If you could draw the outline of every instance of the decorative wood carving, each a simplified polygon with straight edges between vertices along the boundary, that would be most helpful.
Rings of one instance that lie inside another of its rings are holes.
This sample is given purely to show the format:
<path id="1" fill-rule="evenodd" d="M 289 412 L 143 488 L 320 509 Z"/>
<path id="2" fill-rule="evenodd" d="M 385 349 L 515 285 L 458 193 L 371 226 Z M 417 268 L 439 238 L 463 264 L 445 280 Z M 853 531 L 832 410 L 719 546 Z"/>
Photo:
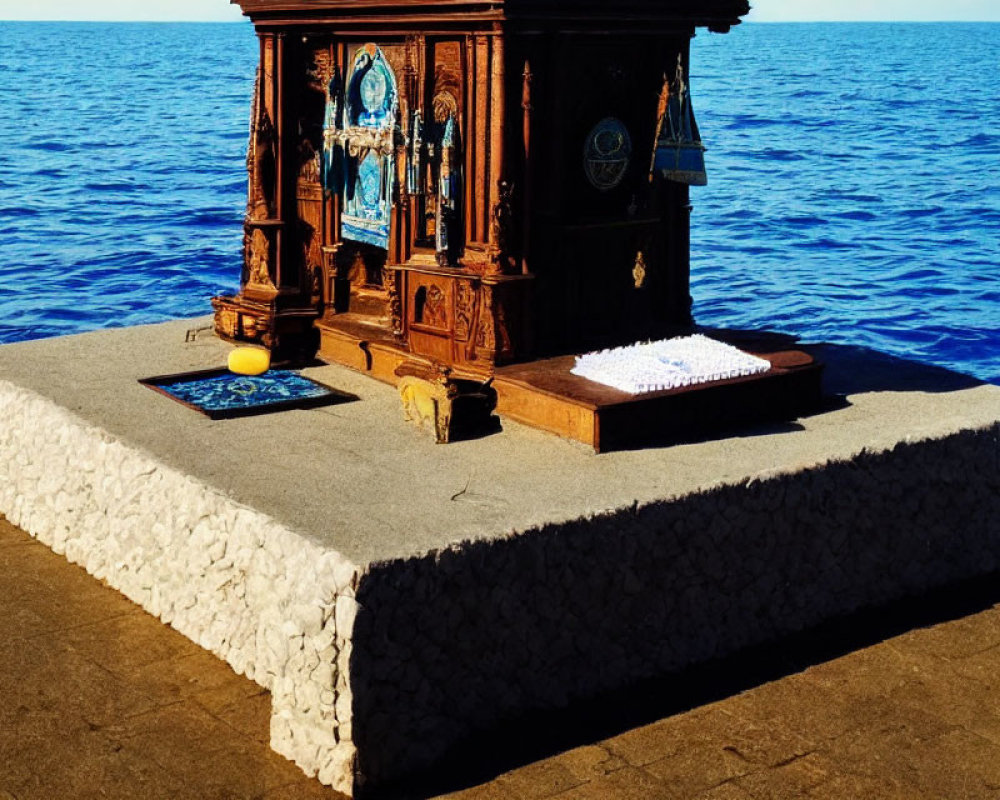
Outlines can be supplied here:
<path id="1" fill-rule="evenodd" d="M 311 57 L 311 64 L 306 73 L 306 79 L 313 90 L 318 92 L 325 93 L 333 76 L 336 66 L 328 47 L 312 50 Z"/>
<path id="2" fill-rule="evenodd" d="M 511 332 L 508 325 L 507 318 L 507 298 L 501 298 L 496 305 L 496 329 L 497 346 L 495 355 L 495 359 L 504 358 L 508 358 L 512 355 L 513 347 Z"/>
<path id="3" fill-rule="evenodd" d="M 434 431 L 437 443 L 442 444 L 455 440 L 456 436 L 480 433 L 491 428 L 490 418 L 497 405 L 497 394 L 489 382 L 472 381 L 456 378 L 450 368 L 440 366 L 427 368 L 421 365 L 404 363 L 396 371 L 399 391 L 405 419 L 422 427 L 429 424 Z"/>
<path id="4" fill-rule="evenodd" d="M 529 266 L 531 229 L 531 201 L 533 194 L 533 179 L 531 149 L 531 140 L 533 101 L 532 97 L 534 77 L 529 60 L 525 60 L 522 76 L 522 106 L 523 118 L 522 123 L 523 157 L 522 230 L 521 252 L 522 266 L 522 272 L 527 275 L 530 270 Z"/>
<path id="5" fill-rule="evenodd" d="M 275 289 L 271 274 L 271 244 L 265 232 L 260 228 L 252 228 L 248 233 L 246 259 L 248 277 L 247 281 L 250 286 L 268 289 Z"/>
<path id="6" fill-rule="evenodd" d="M 647 273 L 647 267 L 644 252 L 638 251 L 632 271 L 633 282 L 636 289 L 642 289 L 645 285 Z"/>
<path id="7" fill-rule="evenodd" d="M 499 207 L 510 208 L 510 198 L 504 194 L 504 190 L 512 188 L 507 180 L 506 135 L 508 95 L 510 89 L 506 84 L 506 39 L 502 36 L 495 36 L 490 39 L 491 50 L 490 73 L 490 94 L 489 169 L 490 209 L 491 213 Z M 504 229 L 507 239 L 504 246 L 494 238 L 492 243 L 503 258 L 509 257 L 511 238 L 509 229 Z M 493 228 L 491 232 L 495 234 L 497 229 Z"/>
<path id="8" fill-rule="evenodd" d="M 385 287 L 388 293 L 388 306 L 391 332 L 394 337 L 402 337 L 404 333 L 404 324 L 403 307 L 400 282 L 400 275 L 398 270 L 389 268 L 384 271 L 385 281 Z"/>
<path id="9" fill-rule="evenodd" d="M 429 379 L 412 376 L 404 376 L 399 379 L 398 388 L 406 421 L 415 423 L 420 427 L 430 425 L 434 431 L 437 443 L 446 445 L 450 440 L 450 433 L 452 413 L 452 402 L 457 394 L 454 384 L 449 383 L 446 374 L 436 379 Z"/>
<path id="10" fill-rule="evenodd" d="M 472 332 L 476 314 L 476 292 L 471 281 L 457 281 L 456 286 L 455 341 L 464 343 L 469 341 Z"/>
<path id="11" fill-rule="evenodd" d="M 451 118 L 460 119 L 462 112 L 460 100 L 462 96 L 463 56 L 461 42 L 452 40 L 437 43 L 434 48 L 434 71 L 432 93 L 432 108 L 434 121 L 442 126 Z"/>
<path id="12" fill-rule="evenodd" d="M 250 171 L 250 189 L 248 199 L 248 216 L 255 220 L 270 219 L 275 216 L 276 172 L 276 131 L 261 96 L 263 89 L 261 82 L 261 72 L 258 71 L 252 110 L 253 120 L 250 144 L 248 151 L 248 167 Z"/>
<path id="13" fill-rule="evenodd" d="M 447 331 L 448 327 L 447 298 L 441 288 L 435 285 L 419 288 L 416 295 L 416 306 L 414 312 L 414 322 L 420 324 L 443 331 Z"/>
<path id="14" fill-rule="evenodd" d="M 468 141 L 475 151 L 470 178 L 478 191 L 468 193 L 475 204 L 475 219 L 471 224 L 470 240 L 487 244 L 490 236 L 490 216 L 493 206 L 491 177 L 489 172 L 490 146 L 490 85 L 489 36 L 479 35 L 474 37 L 470 45 L 473 61 L 471 82 L 473 86 L 475 107 L 471 115 L 472 123 L 475 127 L 475 136 Z"/>
<path id="15" fill-rule="evenodd" d="M 322 255 L 319 236 L 317 227 L 307 221 L 308 215 L 301 210 L 297 228 L 298 241 L 301 251 L 302 263 L 307 275 L 311 275 L 313 270 L 322 265 Z"/>
<path id="16" fill-rule="evenodd" d="M 321 180 L 321 162 L 320 153 L 308 137 L 304 135 L 299 144 L 299 177 L 300 183 L 311 184 L 319 187 Z"/>
<path id="17" fill-rule="evenodd" d="M 637 332 L 654 334 L 689 319 L 688 258 L 689 187 L 649 178 L 648 160 L 664 128 L 665 74 L 689 76 L 689 40 L 697 24 L 724 29 L 743 13 L 746 0 L 642 0 L 558 2 L 554 0 L 237 0 L 258 26 L 262 59 L 253 100 L 244 274 L 240 295 L 216 303 L 220 329 L 240 335 L 311 338 L 308 328 L 320 313 L 321 355 L 353 363 L 348 342 L 365 341 L 367 366 L 383 346 L 396 359 L 424 357 L 481 376 L 503 363 L 530 356 L 529 339 L 541 355 L 623 343 Z M 419 315 L 413 304 L 424 287 Z"/>
<path id="18" fill-rule="evenodd" d="M 512 271 L 517 263 L 513 253 L 515 223 L 513 205 L 514 186 L 506 181 L 500 181 L 496 193 L 498 199 L 493 207 L 491 215 L 491 240 L 490 257 L 493 272 L 503 273 Z"/>
<path id="19" fill-rule="evenodd" d="M 494 300 L 492 287 L 484 286 L 481 291 L 482 301 L 482 312 L 479 316 L 479 325 L 476 340 L 477 356 L 481 359 L 491 362 L 495 360 L 497 353 L 496 321 L 494 314 Z"/>

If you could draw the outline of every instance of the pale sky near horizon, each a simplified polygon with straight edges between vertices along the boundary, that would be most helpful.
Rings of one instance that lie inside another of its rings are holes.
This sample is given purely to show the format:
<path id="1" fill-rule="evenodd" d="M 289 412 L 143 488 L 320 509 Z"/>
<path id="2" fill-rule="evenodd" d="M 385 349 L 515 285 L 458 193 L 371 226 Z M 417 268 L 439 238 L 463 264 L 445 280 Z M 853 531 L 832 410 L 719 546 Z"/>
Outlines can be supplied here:
<path id="1" fill-rule="evenodd" d="M 901 21 L 1000 21 L 1000 0 L 750 0 L 754 8 L 747 20 L 756 21 L 847 21 L 856 20 Z M 240 10 L 225 0 L 0 0 L 0 20 L 52 20 L 237 21 L 242 18 Z"/>

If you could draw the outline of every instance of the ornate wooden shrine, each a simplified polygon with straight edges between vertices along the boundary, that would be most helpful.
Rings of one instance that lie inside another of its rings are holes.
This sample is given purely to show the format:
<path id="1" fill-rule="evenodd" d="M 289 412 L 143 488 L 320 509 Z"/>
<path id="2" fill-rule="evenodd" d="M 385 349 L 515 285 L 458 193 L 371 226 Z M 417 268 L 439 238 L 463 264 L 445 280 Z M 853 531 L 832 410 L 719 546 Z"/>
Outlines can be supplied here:
<path id="1" fill-rule="evenodd" d="M 229 339 L 258 342 L 287 354 L 312 353 L 394 381 L 405 361 L 423 362 L 474 378 L 488 378 L 502 364 L 666 335 L 689 323 L 689 185 L 704 182 L 704 162 L 686 84 L 691 38 L 699 26 L 724 33 L 750 9 L 744 0 L 236 0 L 257 27 L 261 53 L 248 158 L 249 196 L 245 230 L 245 265 L 238 295 L 214 298 L 217 331 Z"/>

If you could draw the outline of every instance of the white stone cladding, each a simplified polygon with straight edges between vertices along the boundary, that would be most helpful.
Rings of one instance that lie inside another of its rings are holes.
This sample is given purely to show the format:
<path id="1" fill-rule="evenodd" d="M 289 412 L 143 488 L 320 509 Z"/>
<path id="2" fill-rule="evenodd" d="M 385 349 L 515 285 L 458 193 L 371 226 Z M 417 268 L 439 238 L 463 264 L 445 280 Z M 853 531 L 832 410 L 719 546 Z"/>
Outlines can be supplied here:
<path id="1" fill-rule="evenodd" d="M 348 672 L 360 569 L 336 552 L 320 548 L 260 512 L 234 502 L 219 491 L 158 462 L 155 458 L 123 443 L 47 399 L 0 380 L 0 511 L 14 524 L 114 588 L 272 693 L 271 747 L 340 792 L 352 793 L 356 755 L 351 732 L 352 702 Z"/>

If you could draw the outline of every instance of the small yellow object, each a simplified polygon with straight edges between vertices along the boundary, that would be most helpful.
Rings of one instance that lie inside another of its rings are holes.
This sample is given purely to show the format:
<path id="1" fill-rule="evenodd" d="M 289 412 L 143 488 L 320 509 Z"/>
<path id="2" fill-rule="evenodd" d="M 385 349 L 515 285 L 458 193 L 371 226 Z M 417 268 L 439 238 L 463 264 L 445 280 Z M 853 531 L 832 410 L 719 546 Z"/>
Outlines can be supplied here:
<path id="1" fill-rule="evenodd" d="M 235 374 L 253 376 L 265 373 L 270 367 L 270 352 L 266 349 L 251 347 L 239 347 L 230 352 L 228 359 L 228 369 Z"/>

